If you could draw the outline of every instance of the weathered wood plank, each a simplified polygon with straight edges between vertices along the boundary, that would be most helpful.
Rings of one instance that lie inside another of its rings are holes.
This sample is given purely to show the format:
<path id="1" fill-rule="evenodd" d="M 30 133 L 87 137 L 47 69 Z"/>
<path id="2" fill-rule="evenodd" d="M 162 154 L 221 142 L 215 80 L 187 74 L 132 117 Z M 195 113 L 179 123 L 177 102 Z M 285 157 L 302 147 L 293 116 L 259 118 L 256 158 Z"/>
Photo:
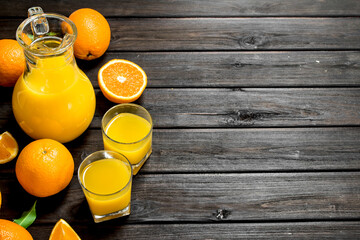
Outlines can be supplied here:
<path id="1" fill-rule="evenodd" d="M 148 77 L 148 87 L 264 87 L 279 86 L 283 87 L 344 86 L 360 86 L 360 67 L 358 63 L 360 62 L 360 52 L 339 51 L 335 52 L 307 51 L 283 52 L 253 52 L 180 52 L 154 53 L 145 53 L 139 52 L 131 53 L 107 52 L 105 56 L 98 60 L 90 62 L 77 60 L 79 68 L 83 69 L 91 80 L 95 88 L 98 88 L 97 75 L 100 67 L 112 59 L 127 59 L 136 63 L 144 69 Z"/>
<path id="2" fill-rule="evenodd" d="M 280 126 L 308 126 L 331 125 L 358 125 L 360 122 L 360 92 L 358 88 L 303 89 L 262 89 L 258 88 L 252 89 L 245 88 L 243 89 L 148 89 L 139 101 L 139 103 L 149 110 L 155 122 L 155 127 L 231 127 Z M 103 111 L 109 108 L 106 107 Z"/>
<path id="3" fill-rule="evenodd" d="M 315 1 L 311 0 L 295 1 L 288 1 L 274 0 L 270 2 L 259 0 L 247 0 L 243 1 L 231 0 L 225 0 L 221 1 L 213 0 L 207 0 L 206 2 L 199 0 L 174 0 L 170 2 L 165 0 L 139 1 L 124 0 L 120 2 L 115 0 L 100 1 L 90 1 L 82 0 L 72 1 L 68 0 L 60 1 L 38 0 L 35 5 L 43 7 L 45 12 L 53 12 L 68 15 L 76 9 L 88 7 L 99 11 L 106 16 L 135 16 L 146 17 L 169 16 L 271 16 L 358 16 L 360 9 L 359 1 L 353 0 L 338 1 L 334 0 Z M 0 16 L 12 17 L 15 16 L 23 17 L 27 15 L 27 9 L 35 4 L 28 1 L 19 1 L 13 2 L 9 1 L 5 1 L 0 11 Z"/>
<path id="4" fill-rule="evenodd" d="M 153 135 L 153 151 L 151 157 L 141 169 L 141 173 L 168 173 L 177 172 L 189 173 L 212 172 L 248 172 L 299 171 L 334 170 L 338 171 L 345 170 L 360 170 L 360 128 L 293 128 L 279 129 L 274 129 L 155 129 Z M 100 129 L 89 129 L 85 134 L 75 141 L 66 144 L 73 156 L 75 163 L 76 170 L 83 158 L 95 151 L 103 149 L 102 135 Z M 9 129 L 19 142 L 21 149 L 32 140 L 20 130 L 14 132 Z M 14 173 L 15 161 L 0 166 L 0 174 Z"/>
<path id="5" fill-rule="evenodd" d="M 360 62 L 360 52 L 356 51 L 339 51 L 333 52 L 311 51 L 295 51 L 292 52 L 190 52 L 145 53 L 139 52 L 132 53 L 130 52 L 123 53 L 119 52 L 107 52 L 104 57 L 93 61 L 85 61 L 77 60 L 79 66 L 88 76 L 92 82 L 94 87 L 98 89 L 97 75 L 100 67 L 112 59 L 127 59 L 136 63 L 142 67 L 146 72 L 148 77 L 148 88 L 155 87 L 270 87 L 313 87 L 360 86 L 360 68 L 358 63 Z"/>
<path id="6" fill-rule="evenodd" d="M 240 50 L 283 49 L 360 49 L 360 33 L 357 29 L 360 24 L 360 18 L 318 18 L 314 19 L 302 18 L 256 18 L 252 19 L 244 18 L 209 18 L 203 19 L 199 18 L 177 19 L 169 19 L 160 18 L 156 19 L 111 19 L 109 21 L 112 31 L 112 42 L 109 48 L 111 50 L 160 50 L 164 51 L 169 50 Z"/>
<path id="7" fill-rule="evenodd" d="M 112 32 L 112 39 L 108 50 L 117 51 L 168 51 L 219 50 L 287 50 L 296 49 L 300 50 L 307 49 L 327 50 L 334 49 L 360 49 L 360 33 L 358 29 L 360 18 L 184 18 L 110 18 L 109 22 Z M 13 38 L 19 22 L 3 18 L 0 22 L 0 38 Z"/>
<path id="8" fill-rule="evenodd" d="M 290 223 L 284 222 L 280 223 L 255 223 L 203 224 L 188 224 L 184 225 L 178 224 L 160 224 L 122 225 L 110 225 L 110 223 L 101 225 L 97 224 L 82 225 L 70 224 L 83 239 L 89 240 L 108 239 L 117 240 L 128 239 L 147 240 L 152 239 L 171 240 L 179 238 L 192 240 L 209 239 L 308 239 L 347 239 L 351 240 L 360 238 L 360 222 L 356 221 L 352 222 L 341 222 L 335 221 L 333 222 L 300 222 Z M 47 239 L 50 235 L 53 226 L 41 226 L 33 225 L 28 229 L 35 239 Z"/>
<path id="9" fill-rule="evenodd" d="M 322 173 L 283 173 L 251 174 L 156 174 L 138 175 L 134 178 L 132 193 L 131 214 L 129 218 L 117 221 L 126 223 L 165 222 L 197 222 L 202 223 L 234 221 L 263 221 L 286 220 L 341 220 L 345 219 L 360 220 L 360 172 L 324 172 Z M 37 210 L 38 214 L 37 223 L 54 223 L 60 218 L 83 224 L 93 222 L 86 201 L 75 175 L 73 180 L 68 188 L 55 197 L 38 199 Z M 0 179 L 0 183 L 3 199 L 1 214 L 2 218 L 9 218 L 18 217 L 22 211 L 32 205 L 35 199 L 25 192 L 14 178 Z"/>
<path id="10" fill-rule="evenodd" d="M 137 103 L 148 109 L 153 118 L 155 128 L 183 127 L 188 128 L 211 127 L 264 127 L 307 126 L 360 125 L 360 88 L 233 88 L 228 89 L 220 88 L 176 88 L 172 89 L 166 88 L 147 88 Z M 100 90 L 96 90 L 97 100 L 97 109 L 91 127 L 99 128 L 102 116 L 114 104 L 106 100 Z M 2 89 L 5 95 L 1 99 L 0 118 L 13 120 L 11 105 L 11 94 L 8 89 Z"/>
<path id="11" fill-rule="evenodd" d="M 144 69 L 148 77 L 148 88 L 155 87 L 237 87 L 313 87 L 360 86 L 360 68 L 358 62 L 360 62 L 360 51 L 337 51 L 331 52 L 315 51 L 253 52 L 168 52 L 164 53 L 124 52 L 107 52 L 104 57 L 93 61 L 82 61 L 77 59 L 78 65 L 87 75 L 95 88 L 98 88 L 97 75 L 101 66 L 113 59 L 126 59 L 135 62 Z"/>
<path id="12" fill-rule="evenodd" d="M 299 170 L 360 169 L 360 129 L 354 128 L 338 129 L 321 128 L 317 129 L 260 129 L 226 130 L 222 129 L 208 130 L 155 130 L 154 135 L 154 141 L 153 153 L 149 161 L 143 168 L 142 172 L 235 172 L 258 171 L 286 171 Z"/>

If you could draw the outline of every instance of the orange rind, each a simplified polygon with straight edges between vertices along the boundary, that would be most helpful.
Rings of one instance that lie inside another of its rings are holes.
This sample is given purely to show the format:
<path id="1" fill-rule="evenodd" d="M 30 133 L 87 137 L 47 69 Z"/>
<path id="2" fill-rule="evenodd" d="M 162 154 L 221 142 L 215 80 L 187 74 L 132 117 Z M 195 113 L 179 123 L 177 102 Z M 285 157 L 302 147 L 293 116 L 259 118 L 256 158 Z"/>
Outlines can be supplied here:
<path id="1" fill-rule="evenodd" d="M 81 240 L 79 236 L 77 234 L 72 228 L 65 220 L 61 219 L 56 223 L 56 224 L 53 229 L 50 236 L 49 240 L 64 240 L 62 239 L 71 240 Z"/>
<path id="2" fill-rule="evenodd" d="M 98 75 L 98 80 L 99 86 L 102 92 L 107 99 L 115 103 L 127 103 L 135 101 L 141 96 L 147 85 L 147 76 L 145 72 L 141 67 L 134 63 L 130 61 L 122 59 L 113 59 L 100 68 Z"/>
<path id="3" fill-rule="evenodd" d="M 12 160 L 17 156 L 19 149 L 18 144 L 14 137 L 8 132 L 6 131 L 0 135 L 0 164 L 3 164 L 8 162 Z"/>

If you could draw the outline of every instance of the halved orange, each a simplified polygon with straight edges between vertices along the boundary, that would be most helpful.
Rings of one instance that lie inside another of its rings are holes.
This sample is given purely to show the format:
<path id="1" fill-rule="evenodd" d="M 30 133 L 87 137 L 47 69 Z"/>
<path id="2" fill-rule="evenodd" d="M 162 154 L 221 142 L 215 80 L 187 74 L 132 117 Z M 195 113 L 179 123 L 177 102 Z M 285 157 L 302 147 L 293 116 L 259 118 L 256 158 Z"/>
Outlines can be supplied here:
<path id="1" fill-rule="evenodd" d="M 127 103 L 135 101 L 139 98 L 145 89 L 147 85 L 147 75 L 141 67 L 134 63 L 130 61 L 122 59 L 113 59 L 100 68 L 98 75 L 98 80 L 100 88 L 105 97 L 109 100 L 116 103 Z"/>
<path id="2" fill-rule="evenodd" d="M 14 159 L 17 155 L 19 150 L 17 142 L 14 138 L 10 133 L 6 131 L 0 135 L 0 164 L 3 164 L 8 162 Z"/>
<path id="3" fill-rule="evenodd" d="M 56 224 L 53 229 L 50 236 L 49 240 L 60 240 L 64 239 L 69 240 L 81 240 L 79 236 L 77 234 L 65 220 L 61 219 L 56 223 Z"/>

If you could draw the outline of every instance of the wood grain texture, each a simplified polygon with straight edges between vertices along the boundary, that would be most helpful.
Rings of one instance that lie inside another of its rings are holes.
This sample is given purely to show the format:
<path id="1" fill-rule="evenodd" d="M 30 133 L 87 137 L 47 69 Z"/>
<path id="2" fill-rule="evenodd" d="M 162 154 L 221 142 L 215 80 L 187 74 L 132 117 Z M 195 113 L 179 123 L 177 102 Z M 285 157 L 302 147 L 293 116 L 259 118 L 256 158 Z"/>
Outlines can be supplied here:
<path id="1" fill-rule="evenodd" d="M 77 60 L 79 66 L 90 78 L 95 88 L 98 88 L 97 75 L 100 67 L 112 59 L 127 59 L 136 63 L 144 69 L 148 77 L 148 87 L 166 87 L 170 88 L 185 87 L 296 87 L 350 86 L 360 86 L 360 69 L 359 65 L 360 59 L 360 52 L 352 51 L 322 52 L 324 51 L 266 52 L 245 52 L 168 52 L 164 53 L 124 52 L 108 52 L 100 59 L 91 62 Z"/>
<path id="2" fill-rule="evenodd" d="M 284 222 L 280 223 L 257 223 L 203 224 L 188 224 L 184 225 L 178 224 L 167 224 L 115 225 L 102 225 L 96 224 L 82 225 L 78 225 L 70 223 L 80 237 L 86 236 L 86 240 L 110 239 L 115 240 L 129 239 L 148 240 L 154 239 L 171 240 L 180 238 L 186 240 L 219 239 L 217 240 L 230 239 L 313 239 L 347 239 L 351 240 L 360 238 L 360 221 L 348 222 L 335 221 L 333 222 L 302 222 L 288 223 Z M 37 239 L 47 239 L 50 235 L 53 226 L 35 226 L 28 228 L 31 234 Z"/>
<path id="3" fill-rule="evenodd" d="M 186 222 L 211 223 L 215 222 L 299 220 L 359 220 L 360 216 L 360 172 L 325 172 L 323 173 L 284 173 L 252 174 L 157 174 L 137 175 L 133 180 L 131 214 L 127 219 L 118 219 L 117 223 Z M 67 189 L 56 196 L 38 199 L 37 210 L 37 223 L 55 223 L 60 217 L 72 222 L 86 224 L 93 221 L 84 196 L 75 175 L 72 181 Z M 23 210 L 32 205 L 35 199 L 29 196 L 20 186 L 14 176 L 14 178 L 0 179 L 0 183 L 3 199 L 1 216 L 8 218 L 19 216 Z"/>
<path id="4" fill-rule="evenodd" d="M 97 72 L 102 65 L 114 58 L 128 59 L 142 66 L 148 75 L 148 87 L 137 103 L 149 109 L 154 121 L 153 153 L 133 181 L 131 216 L 98 224 L 94 224 L 75 172 L 70 185 L 58 194 L 47 198 L 35 198 L 24 191 L 17 181 L 14 171 L 16 160 L 0 166 L 0 188 L 2 195 L 0 219 L 16 219 L 37 200 L 37 218 L 34 224 L 28 229 L 36 240 L 48 239 L 52 228 L 60 218 L 67 220 L 83 239 L 154 239 L 158 240 L 183 239 L 360 239 L 360 43 L 360 1 L 354 0 L 274 0 L 270 1 L 256 0 L 171 0 L 112 0 L 102 1 L 80 0 L 39 0 L 35 3 L 31 1 L 4 1 L 0 10 L 0 38 L 14 38 L 17 27 L 27 16 L 27 9 L 35 5 L 42 6 L 45 12 L 56 12 L 67 16 L 76 9 L 89 7 L 97 10 L 107 17 L 112 31 L 111 45 L 105 55 L 94 61 L 77 61 L 94 85 L 97 99 L 96 113 L 89 129 L 75 141 L 65 144 L 74 157 L 76 171 L 82 159 L 92 152 L 103 149 L 100 125 L 101 116 L 114 104 L 104 98 L 97 84 Z M 12 88 L 0 88 L 0 130 L 11 132 L 19 142 L 20 150 L 33 140 L 20 129 L 14 118 L 11 107 Z"/>
<path id="5" fill-rule="evenodd" d="M 360 128 L 291 128 L 279 129 L 274 129 L 155 129 L 153 135 L 153 152 L 147 163 L 143 166 L 140 173 L 200 173 L 213 172 L 224 173 L 294 171 L 303 171 L 360 170 Z M 78 139 L 70 143 L 65 144 L 73 155 L 76 170 L 84 158 L 95 151 L 103 149 L 102 134 L 100 129 L 90 129 Z M 21 149 L 32 141 L 20 130 L 11 132 L 19 141 Z M 0 174 L 14 174 L 15 160 L 1 167 Z"/>
<path id="6" fill-rule="evenodd" d="M 230 50 L 301 50 L 315 49 L 319 50 L 342 49 L 360 49 L 360 33 L 358 29 L 360 18 L 348 18 L 174 18 L 108 18 L 112 33 L 111 43 L 109 47 L 109 51 L 204 51 L 209 50 L 213 51 Z M 20 21 L 1 19 L 0 24 L 0 38 L 13 38 Z"/>
<path id="7" fill-rule="evenodd" d="M 104 64 L 113 59 L 127 59 L 136 63 L 144 69 L 148 77 L 148 88 L 173 88 L 236 87 L 360 87 L 360 72 L 360 51 L 285 51 L 279 52 L 247 51 L 245 52 L 152 52 L 107 52 L 102 58 L 91 61 L 84 61 L 77 59 L 78 66 L 86 73 L 95 88 L 99 88 L 97 79 L 98 71 Z"/>
<path id="8" fill-rule="evenodd" d="M 346 0 L 342 1 L 330 0 L 318 0 L 288 1 L 274 0 L 269 2 L 260 0 L 245 0 L 241 1 L 233 0 L 225 0 L 221 1 L 211 0 L 204 1 L 198 0 L 175 0 L 171 1 L 161 0 L 139 1 L 123 0 L 120 2 L 115 0 L 101 1 L 93 1 L 79 0 L 75 1 L 67 0 L 60 1 L 50 0 L 38 0 L 35 5 L 43 7 L 45 12 L 53 12 L 68 15 L 73 11 L 77 9 L 87 7 L 95 9 L 99 11 L 106 16 L 136 16 L 145 17 L 168 16 L 176 17 L 181 16 L 279 16 L 358 16 L 360 9 L 360 5 L 358 1 L 354 0 Z M 28 1 L 5 2 L 1 5 L 0 16 L 15 16 L 22 17 L 27 15 L 27 9 L 35 4 Z"/>
<path id="9" fill-rule="evenodd" d="M 193 88 L 148 88 L 144 92 L 137 103 L 145 107 L 152 116 L 155 128 L 164 128 L 181 127 L 185 128 L 222 127 L 270 127 L 301 126 L 344 126 L 360 124 L 360 88 L 232 88 L 203 88 L 199 89 Z M 100 90 L 96 90 L 97 106 L 94 118 L 90 126 L 94 128 L 100 128 L 102 115 L 114 104 L 106 100 Z M 11 107 L 11 98 L 7 96 L 2 99 L 2 107 L 0 111 L 0 118 L 13 120 L 13 115 Z M 12 95 L 5 89 L 4 94 Z"/>
<path id="10" fill-rule="evenodd" d="M 108 19 L 112 30 L 112 40 L 109 50 L 116 50 L 151 51 L 184 50 L 188 51 L 197 50 L 261 50 L 265 49 L 269 50 L 306 49 L 360 49 L 360 33 L 357 28 L 360 24 L 360 19 L 356 18 L 318 18 L 314 19 L 302 18 L 256 18 L 252 19 L 244 18 L 202 18 L 170 19 L 159 18 L 155 19 Z"/>
<path id="11" fill-rule="evenodd" d="M 246 88 L 242 89 L 148 89 L 143 95 L 139 102 L 142 105 L 151 113 L 156 127 L 222 127 L 299 126 L 342 125 L 358 125 L 360 122 L 359 110 L 360 106 L 360 92 L 358 88 L 328 89 L 263 89 L 259 88 L 253 89 Z"/>
<path id="12" fill-rule="evenodd" d="M 225 129 L 204 130 L 206 129 L 192 130 L 177 129 L 173 130 L 155 130 L 153 140 L 153 154 L 141 171 L 145 173 L 150 172 L 156 173 L 177 172 L 238 172 L 257 171 L 261 172 L 274 171 L 321 170 L 360 169 L 360 148 L 360 132 L 358 128 L 338 128 L 332 129 L 324 128 L 312 129 L 243 129 L 239 130 Z"/>
<path id="13" fill-rule="evenodd" d="M 102 58 L 92 61 L 82 61 L 77 58 L 77 63 L 90 79 L 94 87 L 98 88 L 97 76 L 99 68 L 112 59 L 127 59 L 136 63 L 144 69 L 148 77 L 148 88 L 159 87 L 163 88 L 196 87 L 202 88 L 207 87 L 333 87 L 342 86 L 351 87 L 360 86 L 360 69 L 359 65 L 360 59 L 360 51 L 316 51 L 252 52 L 245 52 L 168 52 L 164 53 L 130 52 L 107 52 Z"/>

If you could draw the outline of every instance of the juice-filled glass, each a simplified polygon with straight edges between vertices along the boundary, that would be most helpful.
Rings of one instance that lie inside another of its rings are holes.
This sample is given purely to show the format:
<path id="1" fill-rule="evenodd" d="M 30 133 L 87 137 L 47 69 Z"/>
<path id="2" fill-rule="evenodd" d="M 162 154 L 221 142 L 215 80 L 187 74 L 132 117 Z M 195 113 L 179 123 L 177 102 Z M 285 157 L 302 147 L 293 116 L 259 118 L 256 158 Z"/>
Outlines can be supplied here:
<path id="1" fill-rule="evenodd" d="M 109 109 L 104 115 L 102 119 L 102 130 L 104 146 L 104 150 L 110 150 L 118 152 L 126 156 L 129 161 L 132 165 L 134 174 L 135 176 L 149 157 L 152 152 L 152 136 L 153 124 L 151 116 L 145 108 L 136 104 L 128 103 L 123 103 L 115 106 Z"/>
<path id="2" fill-rule="evenodd" d="M 104 151 L 98 151 L 91 154 L 83 160 L 78 169 L 78 179 L 86 198 L 94 220 L 96 222 L 101 222 L 107 220 L 128 215 L 130 214 L 130 205 L 132 181 L 132 167 L 126 157 L 121 154 L 116 152 L 103 150 Z"/>
<path id="3" fill-rule="evenodd" d="M 35 139 L 46 138 L 50 138 L 64 143 L 73 140 L 84 132 L 87 128 L 92 120 L 95 110 L 95 95 L 93 87 L 90 81 L 87 77 L 78 67 L 75 60 L 73 52 L 73 47 L 77 34 L 77 30 L 75 24 L 70 20 L 64 16 L 56 14 L 44 14 L 41 8 L 29 8 L 29 17 L 19 25 L 16 34 L 17 40 L 24 50 L 26 61 L 26 69 L 15 85 L 13 93 L 12 102 L 13 112 L 18 123 L 23 130 L 31 137 Z"/>

